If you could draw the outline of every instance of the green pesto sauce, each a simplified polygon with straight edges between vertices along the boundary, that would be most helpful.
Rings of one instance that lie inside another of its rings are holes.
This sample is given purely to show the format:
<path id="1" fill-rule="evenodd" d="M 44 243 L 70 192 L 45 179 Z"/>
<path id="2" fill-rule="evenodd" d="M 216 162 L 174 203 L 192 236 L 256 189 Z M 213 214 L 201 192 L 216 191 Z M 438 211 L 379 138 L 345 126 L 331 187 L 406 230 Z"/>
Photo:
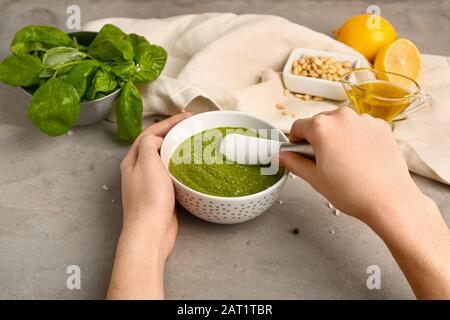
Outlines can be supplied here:
<path id="1" fill-rule="evenodd" d="M 227 163 L 224 157 L 216 151 L 221 141 L 226 134 L 235 133 L 247 134 L 256 136 L 255 131 L 250 131 L 244 128 L 220 127 L 221 128 L 210 129 L 194 135 L 181 143 L 172 156 L 169 165 L 169 171 L 178 181 L 196 191 L 215 196 L 230 197 L 239 197 L 257 193 L 268 188 L 277 182 L 284 175 L 284 170 L 280 168 L 276 175 L 262 175 L 260 165 L 244 165 L 233 163 Z M 184 161 L 179 160 L 184 157 Z"/>

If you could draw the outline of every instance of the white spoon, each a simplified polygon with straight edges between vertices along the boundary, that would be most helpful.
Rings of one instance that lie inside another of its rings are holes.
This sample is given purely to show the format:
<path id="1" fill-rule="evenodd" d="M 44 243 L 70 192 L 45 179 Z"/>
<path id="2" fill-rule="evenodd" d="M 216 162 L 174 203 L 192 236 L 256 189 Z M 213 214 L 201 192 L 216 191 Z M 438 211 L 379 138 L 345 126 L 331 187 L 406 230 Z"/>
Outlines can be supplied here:
<path id="1" fill-rule="evenodd" d="M 238 164 L 251 165 L 266 165 L 271 162 L 275 154 L 281 151 L 290 151 L 298 153 L 310 159 L 315 159 L 313 148 L 308 144 L 296 144 L 271 140 L 239 134 L 228 134 L 222 140 L 217 151 L 221 154 L 224 155 L 227 160 Z"/>

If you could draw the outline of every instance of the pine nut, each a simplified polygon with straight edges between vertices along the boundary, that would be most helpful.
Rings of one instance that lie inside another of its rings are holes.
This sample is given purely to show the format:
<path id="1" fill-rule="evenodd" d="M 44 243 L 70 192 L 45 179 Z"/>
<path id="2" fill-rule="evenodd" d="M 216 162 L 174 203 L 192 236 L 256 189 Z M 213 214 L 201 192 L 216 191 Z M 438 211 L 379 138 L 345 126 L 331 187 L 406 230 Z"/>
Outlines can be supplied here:
<path id="1" fill-rule="evenodd" d="M 339 81 L 340 77 L 341 77 L 352 70 L 352 63 L 349 61 L 337 61 L 331 57 L 323 56 L 303 56 L 293 62 L 292 69 L 291 71 L 294 75 L 322 79 L 332 81 Z"/>

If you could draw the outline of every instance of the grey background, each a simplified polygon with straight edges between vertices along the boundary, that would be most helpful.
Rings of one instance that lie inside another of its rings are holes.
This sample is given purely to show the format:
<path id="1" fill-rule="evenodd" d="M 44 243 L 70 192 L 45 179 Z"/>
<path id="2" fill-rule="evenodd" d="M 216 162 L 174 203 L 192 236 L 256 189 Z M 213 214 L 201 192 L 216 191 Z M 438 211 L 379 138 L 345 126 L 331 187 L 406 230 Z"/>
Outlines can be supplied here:
<path id="1" fill-rule="evenodd" d="M 105 121 L 94 126 L 74 129 L 74 135 L 52 139 L 42 134 L 29 124 L 26 115 L 27 100 L 17 90 L 0 84 L 0 299 L 63 299 L 104 298 L 121 224 L 120 181 L 119 164 L 128 146 L 117 142 L 114 136 L 114 125 Z M 381 240 L 365 225 L 347 216 L 335 216 L 325 200 L 300 179 L 290 180 L 281 197 L 283 204 L 276 204 L 267 212 L 255 220 L 239 225 L 225 226 L 206 223 L 180 210 L 180 229 L 175 252 L 167 264 L 165 281 L 167 298 L 216 298 L 220 299 L 241 298 L 330 298 L 371 299 L 414 298 L 406 281 Z M 328 34 L 351 15 L 364 12 L 369 1 L 265 0 L 198 1 L 188 0 L 156 1 L 113 1 L 109 0 L 75 1 L 26 1 L 0 0 L 0 54 L 3 58 L 9 51 L 9 42 L 16 30 L 27 24 L 50 24 L 65 28 L 66 9 L 69 4 L 78 4 L 82 11 L 82 21 L 114 16 L 144 18 L 153 17 L 157 18 L 189 13 L 216 12 L 275 14 Z M 422 52 L 449 55 L 450 0 L 416 1 L 376 1 L 381 6 L 382 14 L 394 24 L 401 36 L 413 40 Z M 450 187 L 418 177 L 414 177 L 421 189 L 436 201 L 449 224 L 450 218 Z M 66 289 L 66 267 L 73 264 L 80 265 L 82 273 L 82 290 Z M 366 286 L 366 267 L 374 264 L 380 266 L 382 274 L 382 290 L 368 290 Z M 296 227 L 300 230 L 298 236 L 289 232 Z M 105 183 L 112 189 L 107 192 L 101 188 Z"/>

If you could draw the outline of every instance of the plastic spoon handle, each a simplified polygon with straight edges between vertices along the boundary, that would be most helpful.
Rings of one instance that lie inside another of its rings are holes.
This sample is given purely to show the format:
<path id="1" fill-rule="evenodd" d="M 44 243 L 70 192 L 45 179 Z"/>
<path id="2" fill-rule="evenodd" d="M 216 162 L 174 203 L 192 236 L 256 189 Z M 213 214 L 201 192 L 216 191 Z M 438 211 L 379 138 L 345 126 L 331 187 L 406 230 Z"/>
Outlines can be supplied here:
<path id="1" fill-rule="evenodd" d="M 297 153 L 309 159 L 315 160 L 315 154 L 313 149 L 311 145 L 309 144 L 295 144 L 286 142 L 280 144 L 280 151 L 289 151 Z"/>

